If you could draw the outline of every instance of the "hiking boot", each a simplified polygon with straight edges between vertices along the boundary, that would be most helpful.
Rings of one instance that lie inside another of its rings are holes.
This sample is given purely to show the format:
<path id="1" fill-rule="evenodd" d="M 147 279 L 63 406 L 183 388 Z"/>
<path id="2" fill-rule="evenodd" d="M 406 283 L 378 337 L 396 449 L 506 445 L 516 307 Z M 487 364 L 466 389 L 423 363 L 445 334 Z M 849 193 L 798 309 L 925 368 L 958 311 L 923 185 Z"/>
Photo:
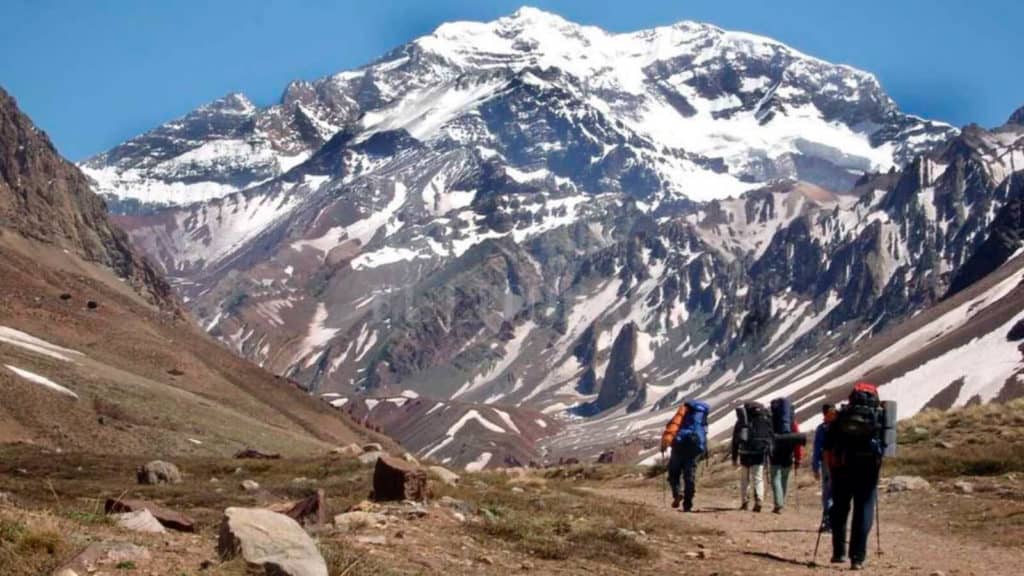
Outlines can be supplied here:
<path id="1" fill-rule="evenodd" d="M 756 513 L 760 513 L 762 510 L 762 505 L 759 503 L 755 503 L 754 508 L 753 506 L 752 512 Z"/>
<path id="2" fill-rule="evenodd" d="M 739 510 L 743 511 L 747 511 L 749 508 L 748 502 L 743 502 L 740 507 Z"/>
<path id="3" fill-rule="evenodd" d="M 821 525 L 820 523 L 819 531 L 825 533 L 830 533 L 831 531 L 831 526 L 829 521 L 827 520 L 822 520 Z"/>
<path id="4" fill-rule="evenodd" d="M 854 571 L 859 571 L 864 570 L 864 565 L 862 561 L 855 561 L 851 562 L 851 570 Z"/>
<path id="5" fill-rule="evenodd" d="M 683 512 L 691 512 L 693 507 L 692 503 L 684 503 L 683 508 Z"/>
<path id="6" fill-rule="evenodd" d="M 676 509 L 679 508 L 682 498 L 681 496 L 674 496 L 672 502 L 671 507 Z"/>
<path id="7" fill-rule="evenodd" d="M 777 506 L 773 507 L 772 513 L 777 514 L 781 514 L 783 509 L 784 508 L 780 506 Z"/>
<path id="8" fill-rule="evenodd" d="M 838 564 L 845 563 L 847 560 L 845 556 L 843 555 L 833 555 L 830 561 L 830 562 L 834 564 Z"/>

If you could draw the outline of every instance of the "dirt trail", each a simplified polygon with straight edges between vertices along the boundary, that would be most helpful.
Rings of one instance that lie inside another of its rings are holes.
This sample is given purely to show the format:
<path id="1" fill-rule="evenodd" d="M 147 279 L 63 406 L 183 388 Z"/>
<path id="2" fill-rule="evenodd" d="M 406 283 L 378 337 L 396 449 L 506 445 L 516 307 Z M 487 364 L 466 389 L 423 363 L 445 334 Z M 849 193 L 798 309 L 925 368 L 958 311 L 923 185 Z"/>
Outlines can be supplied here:
<path id="1" fill-rule="evenodd" d="M 812 486 L 801 486 L 799 510 L 792 499 L 782 515 L 770 514 L 770 503 L 760 515 L 737 510 L 738 492 L 720 487 L 699 489 L 694 513 L 686 514 L 674 511 L 662 502 L 661 484 L 652 482 L 644 485 L 594 489 L 597 493 L 624 501 L 648 503 L 677 521 L 722 532 L 722 537 L 708 544 L 710 559 L 702 561 L 684 557 L 688 550 L 661 550 L 668 556 L 677 555 L 691 566 L 700 561 L 707 567 L 706 573 L 765 574 L 800 574 L 849 571 L 849 564 L 830 565 L 831 543 L 829 534 L 823 534 L 815 568 L 810 566 L 814 549 L 820 512 L 818 491 Z M 902 495 L 883 495 L 881 503 L 881 531 L 883 554 L 879 555 L 874 530 L 871 536 L 865 574 L 901 574 L 990 575 L 1013 574 L 1024 564 L 1024 548 L 1011 548 L 988 545 L 978 540 L 941 533 L 933 527 L 921 529 L 913 516 L 926 514 L 921 505 L 933 511 L 937 503 L 901 502 Z M 942 495 L 931 495 L 941 501 Z M 766 494 L 769 502 L 771 498 L 769 489 Z"/>

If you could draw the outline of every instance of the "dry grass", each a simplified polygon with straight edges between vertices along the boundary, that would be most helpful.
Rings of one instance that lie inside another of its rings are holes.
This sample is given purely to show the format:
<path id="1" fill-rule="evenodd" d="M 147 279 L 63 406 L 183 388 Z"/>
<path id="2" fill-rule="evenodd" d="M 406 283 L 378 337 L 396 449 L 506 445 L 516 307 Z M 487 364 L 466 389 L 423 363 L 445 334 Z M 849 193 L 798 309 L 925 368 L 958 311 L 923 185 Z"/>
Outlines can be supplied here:
<path id="1" fill-rule="evenodd" d="M 926 411 L 900 425 L 900 451 L 897 457 L 886 461 L 886 468 L 892 473 L 914 474 L 933 479 L 953 478 L 963 476 L 995 476 L 1013 472 L 1024 472 L 1024 400 L 1017 400 L 1004 404 L 987 404 L 948 412 Z"/>
<path id="2" fill-rule="evenodd" d="M 7 576 L 35 576 L 48 573 L 58 567 L 62 559 L 68 552 L 68 547 L 55 521 L 46 517 L 32 516 L 0 510 L 0 574 Z"/>

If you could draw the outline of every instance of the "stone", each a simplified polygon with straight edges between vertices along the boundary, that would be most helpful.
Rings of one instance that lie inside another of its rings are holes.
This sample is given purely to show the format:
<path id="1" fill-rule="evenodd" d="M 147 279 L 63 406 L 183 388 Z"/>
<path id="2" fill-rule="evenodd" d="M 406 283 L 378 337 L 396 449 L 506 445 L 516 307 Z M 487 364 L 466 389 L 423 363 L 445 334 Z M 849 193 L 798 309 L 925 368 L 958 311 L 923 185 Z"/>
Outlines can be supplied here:
<path id="1" fill-rule="evenodd" d="M 345 532 L 353 532 L 365 528 L 379 528 L 387 526 L 387 517 L 383 514 L 373 512 L 357 511 L 352 511 L 335 516 L 334 523 L 337 528 Z"/>
<path id="2" fill-rule="evenodd" d="M 407 462 L 384 455 L 378 459 L 375 467 L 373 479 L 373 499 L 377 501 L 402 501 L 406 500 L 419 501 L 424 501 L 428 497 L 427 484 L 427 476 L 425 471 Z"/>
<path id="3" fill-rule="evenodd" d="M 446 485 L 451 486 L 457 486 L 460 480 L 460 476 L 444 467 L 435 465 L 431 465 L 427 469 L 430 474 Z"/>
<path id="4" fill-rule="evenodd" d="M 327 523 L 326 502 L 325 493 L 323 489 L 318 489 L 315 493 L 302 500 L 298 501 L 284 513 L 303 525 L 310 525 L 321 526 Z"/>
<path id="5" fill-rule="evenodd" d="M 242 489 L 249 492 L 259 490 L 260 486 L 258 483 L 250 479 L 246 479 L 241 482 L 240 485 Z"/>
<path id="6" fill-rule="evenodd" d="M 460 523 L 464 523 L 466 520 L 466 516 L 460 512 L 456 511 L 452 511 L 452 515 L 455 520 Z"/>
<path id="7" fill-rule="evenodd" d="M 120 528 L 136 532 L 151 533 L 166 533 L 164 526 L 153 515 L 149 510 L 143 509 L 138 511 L 115 514 L 112 517 L 115 523 Z"/>
<path id="8" fill-rule="evenodd" d="M 362 446 L 362 451 L 367 453 L 372 452 L 384 452 L 383 446 L 379 443 L 369 443 Z"/>
<path id="9" fill-rule="evenodd" d="M 144 547 L 126 542 L 97 542 L 89 545 L 66 564 L 57 572 L 67 570 L 72 573 L 83 574 L 96 572 L 102 566 L 115 566 L 120 563 L 131 562 L 137 564 L 142 564 L 152 560 L 152 554 Z"/>
<path id="10" fill-rule="evenodd" d="M 946 441 L 938 441 L 934 444 L 938 447 L 944 449 L 952 449 L 956 446 L 950 442 Z"/>
<path id="11" fill-rule="evenodd" d="M 69 568 L 64 568 L 52 574 L 55 576 L 79 576 L 77 572 Z"/>
<path id="12" fill-rule="evenodd" d="M 382 535 L 366 535 L 362 536 L 357 536 L 355 539 L 357 543 L 371 545 L 376 545 L 383 546 L 387 544 L 386 536 Z"/>
<path id="13" fill-rule="evenodd" d="M 248 447 L 235 453 L 233 457 L 236 459 L 280 459 L 282 455 L 275 453 L 265 453 Z"/>
<path id="14" fill-rule="evenodd" d="M 289 576 L 328 576 L 327 566 L 315 543 L 296 521 L 285 515 L 261 508 L 232 508 L 226 508 L 220 530 L 217 549 L 221 559 L 227 561 L 240 556 L 249 564 L 263 568 L 268 575 Z"/>
<path id="15" fill-rule="evenodd" d="M 920 476 L 896 476 L 890 479 L 887 491 L 891 493 L 910 491 L 916 491 L 927 490 L 931 488 L 930 483 Z"/>
<path id="16" fill-rule="evenodd" d="M 379 459 L 385 453 L 381 452 L 366 452 L 358 455 L 358 460 L 363 464 L 376 464 Z"/>
<path id="17" fill-rule="evenodd" d="M 940 570 L 936 570 L 931 572 L 929 576 L 946 576 L 946 573 Z"/>
<path id="18" fill-rule="evenodd" d="M 357 444 L 350 444 L 342 447 L 336 447 L 331 450 L 331 453 L 347 457 L 357 457 L 363 453 L 363 449 Z"/>
<path id="19" fill-rule="evenodd" d="M 511 488 L 511 492 L 520 494 L 525 492 L 525 491 L 522 487 L 518 486 L 514 486 Z"/>
<path id="20" fill-rule="evenodd" d="M 148 463 L 141 467 L 137 471 L 137 480 L 139 484 L 147 485 L 168 484 L 176 484 L 181 483 L 182 479 L 180 471 L 174 464 L 159 460 L 155 460 Z"/>
<path id="21" fill-rule="evenodd" d="M 151 514 L 165 527 L 173 530 L 185 532 L 195 532 L 195 524 L 192 518 L 182 513 L 161 506 L 150 501 L 139 499 L 107 499 L 105 506 L 106 514 L 125 513 L 146 510 Z"/>
<path id="22" fill-rule="evenodd" d="M 704 560 L 708 560 L 711 556 L 711 551 L 705 548 L 706 549 L 700 549 L 698 552 L 698 558 Z"/>
<path id="23" fill-rule="evenodd" d="M 972 483 L 965 481 L 957 481 L 953 483 L 954 489 L 958 492 L 965 494 L 970 494 L 974 492 L 974 487 Z"/>

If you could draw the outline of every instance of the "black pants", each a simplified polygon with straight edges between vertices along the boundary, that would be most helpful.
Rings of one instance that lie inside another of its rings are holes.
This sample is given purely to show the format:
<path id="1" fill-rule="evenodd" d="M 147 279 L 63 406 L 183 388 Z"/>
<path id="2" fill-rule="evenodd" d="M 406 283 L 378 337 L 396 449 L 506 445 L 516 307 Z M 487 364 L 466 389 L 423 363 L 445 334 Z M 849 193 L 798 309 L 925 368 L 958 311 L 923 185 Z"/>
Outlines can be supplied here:
<path id="1" fill-rule="evenodd" d="M 668 480 L 674 498 L 678 498 L 680 491 L 680 482 L 681 476 L 683 483 L 683 498 L 684 508 L 691 508 L 695 492 L 696 472 L 700 454 L 692 454 L 678 446 L 673 445 L 668 466 Z"/>
<path id="2" fill-rule="evenodd" d="M 852 520 L 850 528 L 849 555 L 851 562 L 863 562 L 866 558 L 868 538 L 873 525 L 879 475 L 879 467 L 872 462 L 861 466 L 849 466 L 832 470 L 832 507 L 830 513 L 833 544 L 833 556 L 838 557 L 846 555 L 846 524 L 852 508 Z"/>

